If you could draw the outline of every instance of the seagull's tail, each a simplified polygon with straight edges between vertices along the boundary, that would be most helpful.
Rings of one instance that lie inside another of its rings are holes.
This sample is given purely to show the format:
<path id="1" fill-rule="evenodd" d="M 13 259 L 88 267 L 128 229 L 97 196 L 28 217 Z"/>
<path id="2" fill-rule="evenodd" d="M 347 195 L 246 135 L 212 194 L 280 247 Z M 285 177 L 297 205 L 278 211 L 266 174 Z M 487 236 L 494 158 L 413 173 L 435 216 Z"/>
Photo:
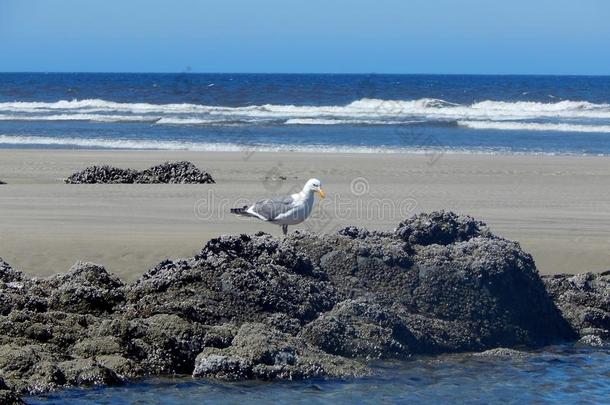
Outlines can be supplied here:
<path id="1" fill-rule="evenodd" d="M 237 215 L 246 216 L 251 216 L 253 215 L 248 212 L 247 213 L 248 206 L 244 206 L 240 208 L 232 208 L 231 207 L 230 212 Z"/>

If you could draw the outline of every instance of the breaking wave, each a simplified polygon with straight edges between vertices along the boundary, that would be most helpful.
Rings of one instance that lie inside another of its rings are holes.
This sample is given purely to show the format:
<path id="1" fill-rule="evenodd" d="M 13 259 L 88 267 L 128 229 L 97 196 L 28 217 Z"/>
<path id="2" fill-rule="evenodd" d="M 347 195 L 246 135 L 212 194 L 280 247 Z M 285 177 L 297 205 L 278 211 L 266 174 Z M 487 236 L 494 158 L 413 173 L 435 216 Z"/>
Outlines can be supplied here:
<path id="1" fill-rule="evenodd" d="M 240 152 L 264 152 L 287 151 L 326 153 L 391 153 L 404 151 L 399 148 L 367 147 L 344 145 L 302 145 L 280 144 L 258 144 L 254 145 L 217 142 L 209 142 L 165 141 L 145 139 L 141 140 L 124 139 L 58 137 L 34 136 L 0 135 L 0 144 L 11 145 L 45 145 L 49 146 L 91 148 L 149 150 L 176 150 L 199 151 Z M 424 148 L 411 150 L 415 152 L 426 152 Z"/>
<path id="2" fill-rule="evenodd" d="M 585 125 L 561 123 L 543 123 L 521 122 L 507 121 L 503 122 L 483 121 L 458 121 L 459 126 L 467 127 L 473 129 L 515 130 L 536 131 L 574 132 L 589 133 L 610 133 L 610 125 Z"/>
<path id="3" fill-rule="evenodd" d="M 598 132 L 610 124 L 610 104 L 597 104 L 584 101 L 571 101 L 567 100 L 551 103 L 520 101 L 513 102 L 488 100 L 469 104 L 456 104 L 444 100 L 427 98 L 415 100 L 388 100 L 364 98 L 342 106 L 307 106 L 268 104 L 236 107 L 226 106 L 214 106 L 184 103 L 178 104 L 124 103 L 95 99 L 49 102 L 0 102 L 0 121 L 81 121 L 104 122 L 140 122 L 158 125 L 254 125 L 258 124 L 273 125 L 408 125 L 414 123 L 458 122 L 472 129 L 525 130 L 543 130 L 577 132 Z M 588 124 L 592 119 L 597 126 L 580 125 L 583 120 Z M 554 122 L 517 122 L 524 120 L 531 121 L 542 120 Z M 605 128 L 600 132 L 609 132 Z"/>

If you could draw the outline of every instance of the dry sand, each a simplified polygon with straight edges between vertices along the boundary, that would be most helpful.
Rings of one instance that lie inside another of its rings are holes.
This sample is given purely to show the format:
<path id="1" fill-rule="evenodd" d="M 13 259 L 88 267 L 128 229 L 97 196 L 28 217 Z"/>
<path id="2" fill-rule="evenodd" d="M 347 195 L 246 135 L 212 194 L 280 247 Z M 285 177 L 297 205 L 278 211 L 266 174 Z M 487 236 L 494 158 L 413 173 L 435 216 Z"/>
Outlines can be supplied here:
<path id="1" fill-rule="evenodd" d="M 520 242 L 534 257 L 541 273 L 596 271 L 610 269 L 610 159 L 601 157 L 446 155 L 441 156 L 277 153 L 244 153 L 141 151 L 21 150 L 0 149 L 0 179 L 10 184 L 0 186 L 0 256 L 15 267 L 33 275 L 47 275 L 65 271 L 77 260 L 95 261 L 130 281 L 166 257 L 182 257 L 194 255 L 208 239 L 223 234 L 264 231 L 280 235 L 280 227 L 229 215 L 228 209 L 245 201 L 292 191 L 311 177 L 320 177 L 329 196 L 318 208 L 316 217 L 297 227 L 320 232 L 331 232 L 343 226 L 354 225 L 385 230 L 392 229 L 403 216 L 422 211 L 445 209 L 469 214 L 488 223 L 495 233 Z M 165 160 L 191 160 L 212 174 L 218 183 L 213 185 L 65 185 L 61 179 L 89 165 L 105 163 L 124 167 L 145 168 Z M 287 180 L 274 180 L 284 175 Z"/>

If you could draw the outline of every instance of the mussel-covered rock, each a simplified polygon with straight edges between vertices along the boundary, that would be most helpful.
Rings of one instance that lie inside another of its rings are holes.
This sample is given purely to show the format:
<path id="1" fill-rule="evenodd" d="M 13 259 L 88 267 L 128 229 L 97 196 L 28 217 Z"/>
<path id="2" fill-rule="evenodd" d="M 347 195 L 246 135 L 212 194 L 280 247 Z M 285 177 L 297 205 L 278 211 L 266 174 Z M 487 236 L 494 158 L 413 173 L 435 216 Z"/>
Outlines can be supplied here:
<path id="1" fill-rule="evenodd" d="M 543 280 L 546 287 L 564 317 L 571 325 L 576 332 L 587 341 L 600 341 L 589 336 L 596 336 L 603 339 L 610 339 L 610 271 L 602 273 L 585 273 L 574 275 L 567 274 L 544 276 Z"/>
<path id="2" fill-rule="evenodd" d="M 361 376 L 370 373 L 366 363 L 370 359 L 403 359 L 412 355 L 502 349 L 502 356 L 512 347 L 533 347 L 580 336 L 583 344 L 601 344 L 608 334 L 609 274 L 539 277 L 533 259 L 516 243 L 492 235 L 483 224 L 471 218 L 447 212 L 433 212 L 404 220 L 394 232 L 376 232 L 351 226 L 329 236 L 298 232 L 281 239 L 265 234 L 224 236 L 210 240 L 195 257 L 164 261 L 128 285 L 99 265 L 78 262 L 69 272 L 42 279 L 30 279 L 0 260 L 0 379 L 0 398 L 42 392 L 74 385 L 116 384 L 143 375 L 183 374 L 224 379 L 284 379 Z"/>
<path id="3" fill-rule="evenodd" d="M 98 183 L 109 184 L 133 183 L 138 173 L 137 171 L 130 169 L 123 169 L 114 167 L 107 165 L 103 165 L 99 166 L 91 166 L 84 169 L 69 176 L 65 181 L 67 184 L 94 184 Z"/>
<path id="4" fill-rule="evenodd" d="M 132 169 L 126 169 L 118 168 L 106 165 L 98 166 L 92 166 L 73 174 L 64 181 L 69 184 L 93 184 L 97 183 L 108 184 L 140 183 L 138 184 L 165 183 L 196 184 L 216 183 L 210 174 L 197 168 L 193 163 L 186 161 L 168 162 L 140 171 Z"/>

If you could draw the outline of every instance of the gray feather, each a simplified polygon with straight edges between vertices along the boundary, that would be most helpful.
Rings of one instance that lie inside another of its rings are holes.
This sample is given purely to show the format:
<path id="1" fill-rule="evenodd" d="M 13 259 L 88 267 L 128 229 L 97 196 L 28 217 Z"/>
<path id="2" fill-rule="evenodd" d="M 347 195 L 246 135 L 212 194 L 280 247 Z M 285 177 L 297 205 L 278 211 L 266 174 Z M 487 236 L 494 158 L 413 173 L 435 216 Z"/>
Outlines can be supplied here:
<path id="1" fill-rule="evenodd" d="M 278 216 L 291 210 L 294 206 L 294 199 L 290 196 L 283 196 L 269 199 L 265 199 L 258 201 L 254 204 L 253 210 L 257 213 L 263 217 L 268 220 L 273 220 Z"/>

